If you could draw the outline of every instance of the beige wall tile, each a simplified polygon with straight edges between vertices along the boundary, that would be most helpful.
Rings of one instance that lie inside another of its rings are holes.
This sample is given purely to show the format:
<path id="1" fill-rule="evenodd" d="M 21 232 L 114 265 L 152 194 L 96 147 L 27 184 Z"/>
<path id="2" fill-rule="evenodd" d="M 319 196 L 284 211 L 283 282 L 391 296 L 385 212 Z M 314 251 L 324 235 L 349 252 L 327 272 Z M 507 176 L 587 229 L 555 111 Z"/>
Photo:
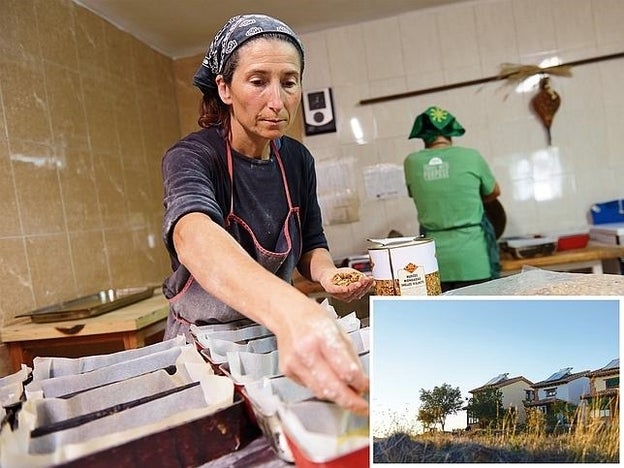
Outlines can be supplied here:
<path id="1" fill-rule="evenodd" d="M 15 193 L 15 186 L 7 142 L 0 136 L 0 237 L 17 236 L 21 235 L 21 229 L 17 204 Z"/>
<path id="2" fill-rule="evenodd" d="M 74 70 L 77 69 L 77 52 L 75 38 L 74 8 L 71 0 L 34 0 L 37 24 L 37 36 L 39 40 L 41 53 L 44 59 L 53 63 L 67 67 Z"/>
<path id="3" fill-rule="evenodd" d="M 15 180 L 18 203 L 25 235 L 37 235 L 64 232 L 65 224 L 58 172 L 66 163 L 64 154 L 57 155 L 53 149 L 49 146 L 21 141 L 11 141 L 10 153 Z"/>
<path id="4" fill-rule="evenodd" d="M 104 226 L 122 226 L 128 224 L 128 213 L 126 201 L 126 189 L 121 158 L 120 153 L 108 153 L 94 152 L 95 186 L 98 195 L 100 212 Z"/>
<path id="5" fill-rule="evenodd" d="M 144 175 L 146 169 L 137 169 L 133 167 L 124 167 L 124 176 L 126 188 L 125 197 L 128 210 L 128 220 L 131 227 L 136 228 L 144 226 L 148 219 L 148 212 L 150 205 L 149 200 L 151 196 L 151 192 L 149 184 Z"/>
<path id="6" fill-rule="evenodd" d="M 44 62 L 44 68 L 46 83 L 46 89 L 49 107 L 50 120 L 52 125 L 53 141 L 61 148 L 73 141 L 88 142 L 88 129 L 84 109 L 84 103 L 79 72 L 48 62 Z"/>
<path id="7" fill-rule="evenodd" d="M 111 287 L 112 283 L 108 267 L 108 260 L 103 231 L 74 232 L 70 234 L 71 259 L 76 276 L 78 295 L 87 295 Z"/>
<path id="8" fill-rule="evenodd" d="M 2 0 L 2 13 L 0 16 L 0 34 L 3 39 L 0 43 L 0 61 L 21 61 L 25 60 L 32 61 L 40 60 L 40 51 L 38 37 L 36 33 L 36 17 L 34 5 L 33 1 L 13 0 Z"/>
<path id="9" fill-rule="evenodd" d="M 103 76 L 109 73 L 107 46 L 105 35 L 105 30 L 108 23 L 103 19 L 82 8 L 75 8 L 75 30 L 78 61 L 79 66 L 83 79 L 87 76 Z"/>
<path id="10" fill-rule="evenodd" d="M 109 263 L 113 287 L 127 287 L 141 282 L 142 275 L 140 270 L 138 258 L 136 254 L 132 230 L 128 229 L 112 229 L 104 231 L 105 242 Z M 133 251 L 133 256 L 128 256 L 129 248 Z"/>
<path id="11" fill-rule="evenodd" d="M 104 32 L 106 55 L 109 72 L 113 77 L 129 83 L 133 82 L 133 64 L 132 45 L 135 40 L 133 37 L 127 34 L 121 34 L 119 30 L 109 22 L 104 25 Z"/>
<path id="12" fill-rule="evenodd" d="M 2 278 L 2 294 L 0 294 L 0 314 L 2 315 L 0 323 L 8 323 L 16 315 L 27 312 L 36 307 L 33 292 L 26 251 L 25 243 L 23 239 L 19 238 L 0 238 L 0 278 Z"/>
<path id="13" fill-rule="evenodd" d="M 26 237 L 26 251 L 32 279 L 32 287 L 37 307 L 42 307 L 77 297 L 77 291 L 74 273 L 72 267 L 70 251 L 68 239 L 66 233 Z"/>
<path id="14" fill-rule="evenodd" d="M 52 138 L 47 99 L 45 91 L 43 66 L 32 61 L 16 62 L 9 61 L 5 62 L 0 58 L 0 87 L 9 141 L 17 139 L 48 143 Z"/>
<path id="15" fill-rule="evenodd" d="M 166 275 L 162 272 L 168 272 L 169 268 L 169 259 L 163 246 L 160 234 L 161 228 L 160 223 L 133 231 L 133 240 L 137 255 L 139 269 L 142 275 L 140 282 L 136 285 L 152 285 L 156 286 L 161 285 Z"/>
<path id="16" fill-rule="evenodd" d="M 115 118 L 114 105 L 116 92 L 116 88 L 113 83 L 104 76 L 91 74 L 82 76 L 83 91 L 86 123 L 88 127 L 88 131 L 90 146 L 94 153 L 107 152 L 115 151 L 119 153 L 119 146 L 117 128 Z"/>
<path id="17" fill-rule="evenodd" d="M 136 90 L 128 88 L 119 89 L 119 94 L 116 98 L 115 107 L 114 109 L 120 147 L 124 168 L 129 167 L 144 168 L 144 155 L 142 133 L 139 108 L 137 103 Z"/>
<path id="18" fill-rule="evenodd" d="M 199 114 L 199 107 L 202 94 L 192 83 L 193 77 L 205 54 L 195 56 L 177 60 L 173 62 L 173 67 L 175 83 L 176 96 L 178 104 L 178 115 L 181 135 L 185 135 L 200 128 L 197 124 Z"/>
<path id="19" fill-rule="evenodd" d="M 157 82 L 164 77 L 159 77 L 159 63 L 156 58 L 158 53 L 138 41 L 132 42 L 134 60 L 132 72 L 134 76 L 134 80 L 138 89 L 139 93 L 148 93 L 157 94 L 158 90 Z"/>
<path id="20" fill-rule="evenodd" d="M 70 144 L 65 150 L 65 158 L 66 164 L 59 171 L 59 176 L 63 201 L 64 213 L 67 225 L 67 229 L 69 232 L 102 228 L 102 220 L 97 196 L 95 172 L 92 158 L 89 149 L 86 145 Z"/>

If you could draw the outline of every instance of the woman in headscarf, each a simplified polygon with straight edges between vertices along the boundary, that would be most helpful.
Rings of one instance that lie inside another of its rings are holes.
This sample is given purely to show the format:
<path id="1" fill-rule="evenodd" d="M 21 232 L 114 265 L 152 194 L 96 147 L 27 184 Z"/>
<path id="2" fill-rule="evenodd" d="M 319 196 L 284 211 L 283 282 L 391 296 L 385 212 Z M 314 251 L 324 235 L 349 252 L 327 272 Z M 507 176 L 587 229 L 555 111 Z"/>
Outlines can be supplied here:
<path id="1" fill-rule="evenodd" d="M 429 108 L 415 119 L 409 138 L 421 138 L 424 143 L 425 149 L 408 155 L 404 162 L 405 177 L 408 191 L 416 206 L 421 235 L 435 239 L 436 253 L 443 292 L 493 279 L 499 276 L 500 268 L 498 249 L 494 229 L 484 211 L 484 203 L 493 202 L 500 194 L 500 189 L 486 161 L 477 150 L 453 145 L 453 137 L 461 136 L 466 132 L 453 115 L 437 106 Z"/>
<path id="2" fill-rule="evenodd" d="M 344 301 L 361 298 L 373 284 L 372 279 L 351 269 L 336 268 L 329 253 L 316 194 L 316 178 L 313 157 L 301 143 L 284 135 L 294 120 L 301 100 L 304 63 L 303 47 L 297 35 L 282 21 L 263 15 L 251 14 L 232 17 L 215 36 L 193 82 L 204 93 L 198 122 L 202 129 L 183 138 L 167 151 L 163 159 L 164 197 L 165 212 L 163 230 L 164 241 L 171 258 L 173 273 L 164 283 L 163 290 L 171 305 L 165 338 L 188 333 L 190 325 L 230 321 L 246 317 L 266 326 L 277 338 L 281 371 L 311 389 L 318 397 L 331 400 L 358 413 L 368 413 L 368 404 L 361 394 L 368 390 L 368 381 L 349 339 L 321 306 L 292 286 L 291 279 L 295 267 L 306 278 L 319 282 L 328 293 Z M 331 279 L 340 274 L 358 274 L 358 280 L 347 285 L 336 285 Z"/>

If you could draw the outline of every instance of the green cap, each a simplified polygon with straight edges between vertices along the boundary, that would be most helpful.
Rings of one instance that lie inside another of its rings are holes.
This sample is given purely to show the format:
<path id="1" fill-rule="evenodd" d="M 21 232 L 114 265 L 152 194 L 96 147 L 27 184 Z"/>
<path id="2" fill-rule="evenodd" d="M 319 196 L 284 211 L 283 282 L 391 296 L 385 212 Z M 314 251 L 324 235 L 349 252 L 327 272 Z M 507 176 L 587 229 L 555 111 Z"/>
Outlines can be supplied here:
<path id="1" fill-rule="evenodd" d="M 450 137 L 461 136 L 465 133 L 465 129 L 458 123 L 454 116 L 447 111 L 437 106 L 431 106 L 424 112 L 416 117 L 409 138 L 420 138 L 427 142 L 432 141 L 439 136 Z"/>

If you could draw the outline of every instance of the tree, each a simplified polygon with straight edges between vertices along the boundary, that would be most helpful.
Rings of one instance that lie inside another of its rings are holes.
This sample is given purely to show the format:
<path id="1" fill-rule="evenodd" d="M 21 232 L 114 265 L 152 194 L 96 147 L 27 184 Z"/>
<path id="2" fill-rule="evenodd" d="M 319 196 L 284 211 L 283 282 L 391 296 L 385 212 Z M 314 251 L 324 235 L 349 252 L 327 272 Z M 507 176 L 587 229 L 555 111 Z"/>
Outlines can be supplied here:
<path id="1" fill-rule="evenodd" d="M 504 415 L 503 402 L 502 404 L 503 395 L 501 391 L 495 388 L 488 388 L 474 393 L 473 397 L 470 398 L 466 408 L 467 412 L 474 418 L 478 419 L 480 428 L 485 428 L 493 422 L 497 422 Z"/>
<path id="2" fill-rule="evenodd" d="M 429 431 L 435 426 L 436 422 L 435 414 L 429 410 L 421 406 L 418 411 L 417 419 L 421 422 L 425 431 Z"/>
<path id="3" fill-rule="evenodd" d="M 436 386 L 433 390 L 429 391 L 422 389 L 420 391 L 420 399 L 422 403 L 419 412 L 419 420 L 422 414 L 427 420 L 429 424 L 440 424 L 442 431 L 444 431 L 446 417 L 450 415 L 455 414 L 461 409 L 463 404 L 461 394 L 459 387 L 453 388 L 445 382 L 441 387 Z M 421 420 L 424 426 L 425 421 Z"/>

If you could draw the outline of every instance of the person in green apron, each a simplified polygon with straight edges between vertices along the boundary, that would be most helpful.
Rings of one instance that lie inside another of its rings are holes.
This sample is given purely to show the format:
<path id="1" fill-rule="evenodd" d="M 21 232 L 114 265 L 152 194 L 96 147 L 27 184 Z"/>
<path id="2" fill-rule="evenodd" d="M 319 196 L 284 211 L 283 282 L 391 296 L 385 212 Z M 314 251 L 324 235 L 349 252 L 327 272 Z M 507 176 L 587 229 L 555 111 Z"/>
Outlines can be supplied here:
<path id="1" fill-rule="evenodd" d="M 354 269 L 336 267 L 329 252 L 316 193 L 316 177 L 313 157 L 304 145 L 284 135 L 295 119 L 301 102 L 304 55 L 301 41 L 287 24 L 265 15 L 250 14 L 232 17 L 215 36 L 202 63 L 194 77 L 194 82 L 203 95 L 198 123 L 201 129 L 183 138 L 171 147 L 163 157 L 164 207 L 163 238 L 171 259 L 172 273 L 164 282 L 163 291 L 170 304 L 165 340 L 183 333 L 190 342 L 189 326 L 232 321 L 246 317 L 269 328 L 277 338 L 280 370 L 286 375 L 307 386 L 320 398 L 331 400 L 358 413 L 368 413 L 368 403 L 362 396 L 368 389 L 369 382 L 350 340 L 322 306 L 293 287 L 291 280 L 295 268 L 307 279 L 320 283 L 327 293 L 345 302 L 363 297 L 374 283 L 366 274 L 346 286 L 332 280 L 336 274 L 359 274 Z"/>
<path id="2" fill-rule="evenodd" d="M 500 194 L 500 188 L 487 162 L 477 150 L 453 145 L 453 138 L 464 135 L 465 130 L 451 113 L 437 106 L 432 106 L 416 117 L 409 138 L 423 139 L 425 149 L 409 154 L 404 161 L 405 179 L 409 194 L 415 203 L 421 235 L 434 239 L 442 288 L 442 292 L 498 278 L 500 271 L 499 254 L 493 227 L 485 215 L 483 204 L 496 199 Z"/>

